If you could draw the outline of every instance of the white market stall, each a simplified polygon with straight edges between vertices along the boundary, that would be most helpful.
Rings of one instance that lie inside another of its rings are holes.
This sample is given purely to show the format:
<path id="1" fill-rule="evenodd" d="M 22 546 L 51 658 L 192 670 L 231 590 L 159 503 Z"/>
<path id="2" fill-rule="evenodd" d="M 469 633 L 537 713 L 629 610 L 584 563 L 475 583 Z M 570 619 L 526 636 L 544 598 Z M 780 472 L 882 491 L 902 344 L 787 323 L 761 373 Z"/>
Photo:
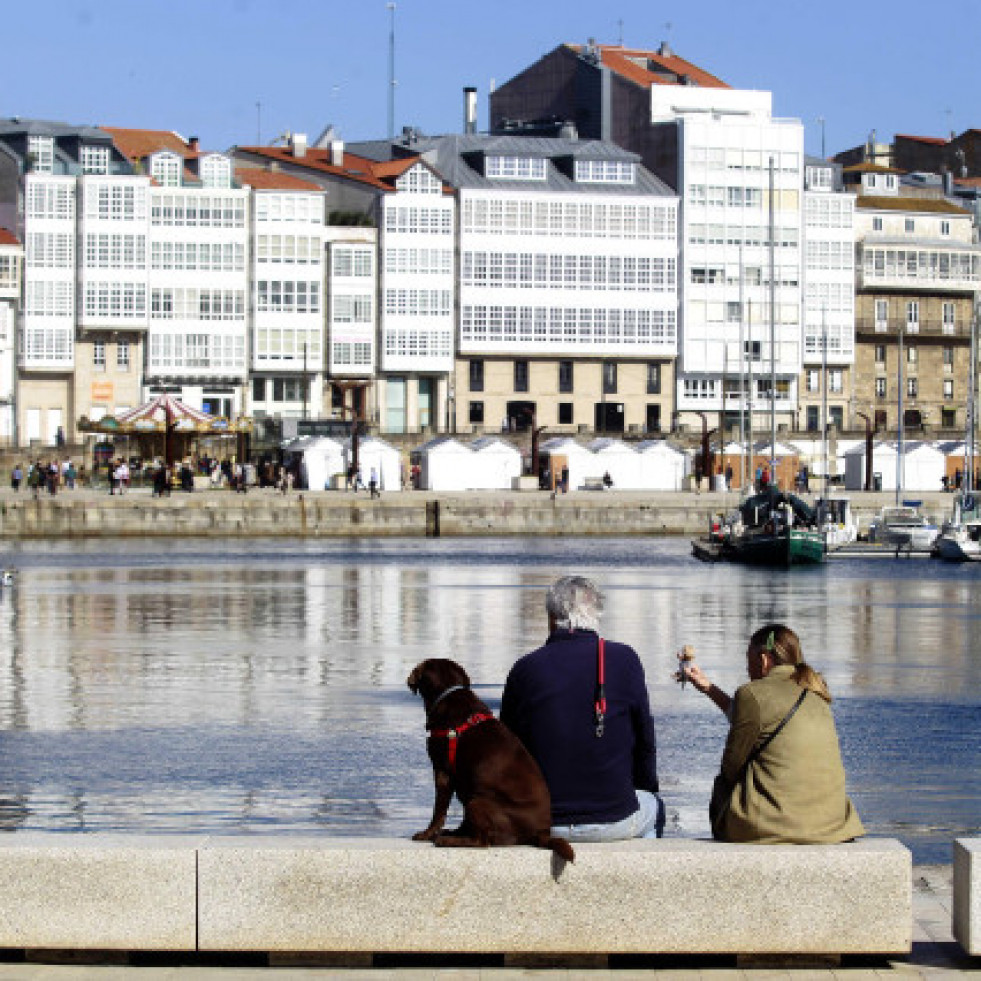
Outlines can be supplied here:
<path id="1" fill-rule="evenodd" d="M 301 437 L 287 444 L 284 448 L 286 453 L 300 457 L 299 470 L 301 487 L 311 490 L 321 490 L 330 489 L 331 479 L 335 474 L 343 474 L 346 468 L 344 449 L 342 441 L 329 437 Z"/>
<path id="2" fill-rule="evenodd" d="M 588 448 L 600 463 L 602 468 L 602 475 L 609 474 L 612 481 L 612 489 L 627 490 L 643 489 L 641 460 L 636 450 L 619 439 L 606 437 L 596 439 L 589 444 Z"/>
<path id="3" fill-rule="evenodd" d="M 512 445 L 496 437 L 486 436 L 473 441 L 471 447 L 475 457 L 469 489 L 490 490 L 512 489 L 515 479 L 522 475 L 522 461 L 520 452 Z"/>
<path id="4" fill-rule="evenodd" d="M 590 450 L 567 437 L 555 437 L 544 442 L 540 448 L 540 455 L 544 454 L 547 458 L 549 471 L 553 474 L 557 487 L 564 470 L 568 470 L 568 490 L 577 490 L 583 487 L 587 479 L 594 480 L 601 479 L 603 475 L 603 464 Z"/>
<path id="5" fill-rule="evenodd" d="M 472 472 L 476 464 L 475 452 L 452 437 L 444 436 L 433 439 L 419 447 L 420 468 L 419 489 L 438 491 L 456 491 L 468 489 L 472 479 Z"/>
<path id="6" fill-rule="evenodd" d="M 897 463 L 896 465 L 897 451 L 893 444 L 885 442 L 874 442 L 872 448 L 872 460 L 873 488 L 887 491 L 896 489 Z M 864 489 L 866 466 L 866 447 L 864 441 L 845 454 L 845 489 L 852 491 L 859 491 Z"/>
<path id="7" fill-rule="evenodd" d="M 376 471 L 379 481 L 379 491 L 399 491 L 402 485 L 400 453 L 396 448 L 384 441 L 375 437 L 363 437 L 358 439 L 358 461 L 361 480 L 366 488 L 369 484 L 372 468 Z M 350 438 L 345 441 L 345 471 L 352 461 L 352 447 Z"/>
<path id="8" fill-rule="evenodd" d="M 669 444 L 665 439 L 645 441 L 639 444 L 638 451 L 641 467 L 641 478 L 645 489 L 656 490 L 681 491 L 688 468 L 688 459 L 685 453 Z"/>
<path id="9" fill-rule="evenodd" d="M 903 489 L 911 491 L 938 491 L 942 489 L 946 463 L 944 453 L 932 443 L 918 441 L 904 444 L 903 461 Z"/>

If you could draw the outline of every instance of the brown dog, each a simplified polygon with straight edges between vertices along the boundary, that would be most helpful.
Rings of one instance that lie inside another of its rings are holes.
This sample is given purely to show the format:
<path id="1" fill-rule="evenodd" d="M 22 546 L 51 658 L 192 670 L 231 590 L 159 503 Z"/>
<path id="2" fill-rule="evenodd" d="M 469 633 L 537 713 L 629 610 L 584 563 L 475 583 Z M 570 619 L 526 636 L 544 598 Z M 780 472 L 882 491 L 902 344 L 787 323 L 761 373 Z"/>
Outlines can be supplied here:
<path id="1" fill-rule="evenodd" d="M 574 861 L 574 851 L 567 841 L 550 835 L 551 809 L 549 792 L 539 767 L 517 737 L 508 730 L 470 690 L 470 678 L 459 664 L 449 659 L 427 659 L 415 667 L 407 679 L 408 688 L 423 698 L 427 716 L 427 750 L 434 769 L 435 803 L 429 827 L 413 836 L 413 840 L 434 842 L 439 847 L 476 847 L 528 845 L 551 850 L 566 861 Z M 454 791 L 464 808 L 462 824 L 455 831 L 442 831 L 447 812 Z"/>

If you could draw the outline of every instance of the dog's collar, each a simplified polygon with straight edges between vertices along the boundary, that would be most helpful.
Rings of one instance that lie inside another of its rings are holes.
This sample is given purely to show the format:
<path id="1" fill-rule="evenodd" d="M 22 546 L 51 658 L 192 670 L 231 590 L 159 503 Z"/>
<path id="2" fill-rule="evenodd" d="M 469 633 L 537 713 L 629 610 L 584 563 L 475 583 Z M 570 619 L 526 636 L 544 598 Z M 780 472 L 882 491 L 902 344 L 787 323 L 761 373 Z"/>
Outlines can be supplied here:
<path id="1" fill-rule="evenodd" d="M 434 700 L 427 713 L 427 729 L 432 729 L 429 720 L 433 711 L 438 704 L 449 695 L 457 691 L 468 689 L 469 685 L 455 685 L 445 690 Z"/>

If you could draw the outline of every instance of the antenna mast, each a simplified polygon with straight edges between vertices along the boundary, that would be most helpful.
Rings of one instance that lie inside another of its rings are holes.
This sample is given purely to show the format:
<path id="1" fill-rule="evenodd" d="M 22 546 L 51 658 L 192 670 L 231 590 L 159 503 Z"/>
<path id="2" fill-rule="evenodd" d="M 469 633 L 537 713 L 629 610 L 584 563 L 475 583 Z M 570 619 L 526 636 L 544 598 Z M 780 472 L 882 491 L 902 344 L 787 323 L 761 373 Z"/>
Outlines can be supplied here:
<path id="1" fill-rule="evenodd" d="M 388 133 L 390 141 L 395 139 L 395 93 L 397 82 L 395 75 L 395 18 L 396 4 L 394 0 L 390 0 L 386 5 L 390 13 L 389 56 L 389 89 L 388 112 Z"/>

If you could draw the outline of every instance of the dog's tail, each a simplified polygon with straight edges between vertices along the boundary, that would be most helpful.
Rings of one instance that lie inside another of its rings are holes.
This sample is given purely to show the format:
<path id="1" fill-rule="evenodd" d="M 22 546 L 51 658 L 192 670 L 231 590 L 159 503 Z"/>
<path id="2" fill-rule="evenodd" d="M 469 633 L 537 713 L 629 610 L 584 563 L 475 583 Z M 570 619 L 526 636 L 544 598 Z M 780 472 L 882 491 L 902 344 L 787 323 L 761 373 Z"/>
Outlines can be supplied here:
<path id="1" fill-rule="evenodd" d="M 548 832 L 541 832 L 537 837 L 535 843 L 536 847 L 550 850 L 563 859 L 568 862 L 574 862 L 575 856 L 574 850 L 568 841 L 564 838 L 551 836 Z"/>

